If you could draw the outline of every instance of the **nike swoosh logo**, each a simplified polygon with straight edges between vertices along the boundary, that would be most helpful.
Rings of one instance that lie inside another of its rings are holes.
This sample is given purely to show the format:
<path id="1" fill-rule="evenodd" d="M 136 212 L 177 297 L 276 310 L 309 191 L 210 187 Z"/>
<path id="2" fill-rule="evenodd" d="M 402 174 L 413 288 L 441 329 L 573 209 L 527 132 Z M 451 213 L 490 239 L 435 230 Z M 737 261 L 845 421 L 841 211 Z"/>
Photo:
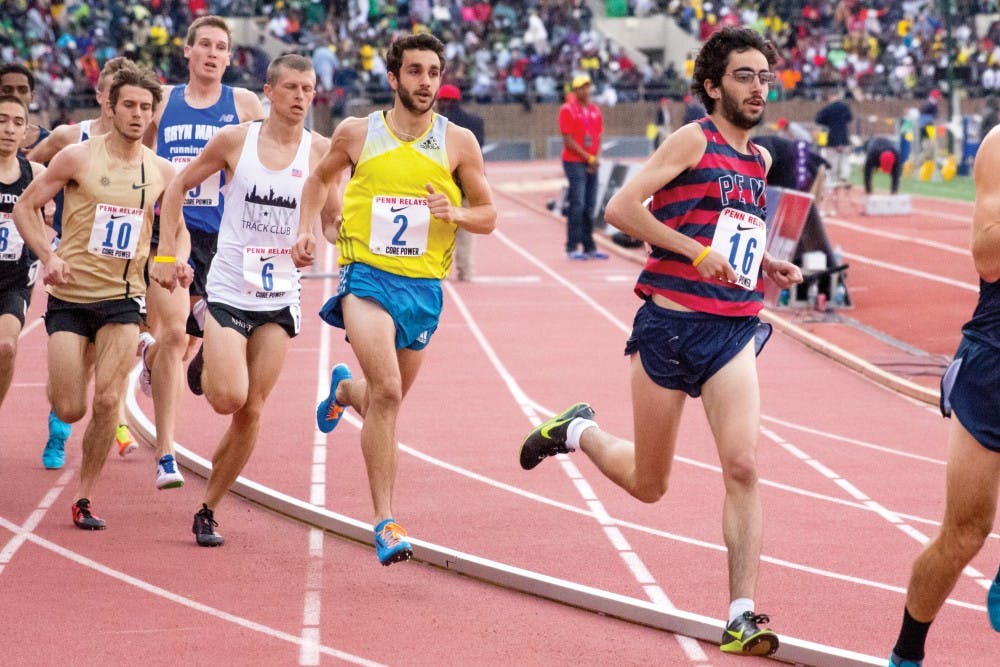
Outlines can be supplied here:
<path id="1" fill-rule="evenodd" d="M 749 231 L 755 229 L 754 225 L 745 226 L 738 224 L 737 226 L 737 230 L 740 231 Z"/>
<path id="2" fill-rule="evenodd" d="M 127 217 L 127 214 L 120 214 L 118 215 L 113 215 L 111 216 L 111 220 L 116 220 Z"/>
<path id="3" fill-rule="evenodd" d="M 275 258 L 277 256 L 275 255 L 271 255 L 273 256 L 265 257 L 261 257 L 260 260 L 262 262 L 268 261 Z"/>
<path id="4" fill-rule="evenodd" d="M 551 439 L 549 434 L 552 429 L 564 425 L 572 419 L 563 419 L 561 420 L 556 420 L 548 424 L 540 430 L 540 435 L 547 439 Z"/>
<path id="5" fill-rule="evenodd" d="M 407 206 L 404 206 L 400 207 L 390 207 L 390 211 L 393 213 L 399 212 L 404 210 L 409 207 Z"/>
<path id="6" fill-rule="evenodd" d="M 137 184 L 133 183 L 131 187 L 135 190 L 143 189 L 151 185 L 151 183 L 147 183 Z"/>

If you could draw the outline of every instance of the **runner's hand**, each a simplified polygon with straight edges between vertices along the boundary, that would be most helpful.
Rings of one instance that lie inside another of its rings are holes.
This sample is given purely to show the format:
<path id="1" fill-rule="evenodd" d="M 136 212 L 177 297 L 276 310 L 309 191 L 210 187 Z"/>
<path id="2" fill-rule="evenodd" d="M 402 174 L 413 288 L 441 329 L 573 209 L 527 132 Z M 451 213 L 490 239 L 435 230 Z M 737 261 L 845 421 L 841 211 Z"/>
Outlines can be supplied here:
<path id="1" fill-rule="evenodd" d="M 313 234 L 300 234 L 291 250 L 291 257 L 296 268 L 301 268 L 311 266 L 314 261 L 314 254 L 316 242 Z"/>
<path id="2" fill-rule="evenodd" d="M 432 185 L 428 183 L 426 187 L 428 194 L 427 201 L 431 216 L 446 221 L 452 221 L 452 208 L 451 204 L 443 193 L 439 193 L 435 191 Z"/>
<path id="3" fill-rule="evenodd" d="M 737 278 L 736 274 L 725 257 L 713 249 L 699 264 L 696 269 L 701 277 L 710 280 L 717 280 L 729 283 L 735 283 Z"/>
<path id="4" fill-rule="evenodd" d="M 803 282 L 803 277 L 800 268 L 794 264 L 786 261 L 772 259 L 765 265 L 765 273 L 770 280 L 780 289 L 784 289 Z"/>
<path id="5" fill-rule="evenodd" d="M 71 273 L 69 265 L 54 253 L 52 253 L 49 260 L 44 266 L 45 272 L 43 279 L 43 284 L 48 285 L 64 285 L 69 283 L 71 279 Z"/>

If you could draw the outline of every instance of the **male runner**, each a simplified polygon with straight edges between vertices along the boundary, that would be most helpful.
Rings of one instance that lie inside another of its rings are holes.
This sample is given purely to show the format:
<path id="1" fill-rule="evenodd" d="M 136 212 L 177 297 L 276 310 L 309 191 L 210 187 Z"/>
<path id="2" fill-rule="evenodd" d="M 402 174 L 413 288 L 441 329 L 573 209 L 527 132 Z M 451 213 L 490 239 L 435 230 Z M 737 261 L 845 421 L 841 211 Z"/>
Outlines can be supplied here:
<path id="1" fill-rule="evenodd" d="M 111 129 L 111 113 L 107 98 L 107 93 L 115 74 L 123 68 L 136 66 L 133 62 L 123 57 L 108 59 L 101 71 L 96 91 L 96 97 L 101 113 L 97 118 L 84 120 L 77 124 L 60 125 L 28 152 L 28 159 L 46 164 L 61 150 L 67 146 L 85 141 L 90 137 L 106 133 Z M 50 435 L 42 454 L 43 465 L 48 469 L 62 469 L 65 459 L 64 444 L 72 428 L 67 424 L 62 424 L 50 409 L 49 419 Z M 115 434 L 115 443 L 120 457 L 125 457 L 139 448 L 125 423 L 124 402 L 119 408 L 119 416 Z M 51 220 L 58 239 L 62 232 L 63 192 L 55 197 L 55 210 Z"/>
<path id="2" fill-rule="evenodd" d="M 28 107 L 18 96 L 0 94 L 0 407 L 11 385 L 20 332 L 23 327 L 38 267 L 38 261 L 30 249 L 26 248 L 11 215 L 15 203 L 27 186 L 45 170 L 42 165 L 29 161 L 18 153 L 28 127 Z"/>
<path id="3" fill-rule="evenodd" d="M 158 454 L 157 488 L 182 485 L 172 452 L 177 411 L 182 385 L 182 363 L 188 348 L 188 332 L 200 335 L 200 326 L 193 328 L 186 326 L 193 303 L 204 298 L 206 276 L 215 251 L 224 200 L 220 190 L 226 181 L 222 172 L 206 176 L 205 182 L 193 184 L 184 201 L 183 217 L 191 238 L 190 261 L 195 271 L 189 297 L 187 288 L 169 292 L 151 283 L 148 296 L 150 335 L 141 337 L 141 352 L 145 368 L 139 385 L 154 401 Z M 147 135 L 147 145 L 155 145 L 157 154 L 169 160 L 179 171 L 193 160 L 220 128 L 263 117 L 263 109 L 256 95 L 249 90 L 222 85 L 222 78 L 231 57 L 232 35 L 223 17 L 208 15 L 192 22 L 187 32 L 184 54 L 188 61 L 189 81 L 184 85 L 163 87 L 164 103 L 154 118 Z M 191 377 L 200 381 L 201 358 L 199 354 L 191 363 Z M 155 232 L 152 243 L 154 250 L 160 239 Z"/>
<path id="4" fill-rule="evenodd" d="M 224 538 L 215 532 L 214 510 L 243 469 L 257 443 L 262 407 L 277 381 L 290 339 L 299 333 L 301 320 L 299 272 L 291 252 L 300 230 L 299 209 L 304 182 L 328 148 L 329 140 L 303 128 L 315 94 L 316 77 L 310 59 L 294 54 L 277 57 L 269 66 L 264 91 L 272 106 L 266 120 L 221 129 L 167 190 L 161 211 L 160 255 L 176 255 L 175 265 L 154 264 L 151 274 L 166 286 L 188 269 L 182 243 L 175 246 L 178 229 L 184 234 L 180 218 L 185 192 L 224 169 L 228 190 L 218 238 L 218 250 L 209 270 L 207 285 L 208 315 L 205 320 L 203 385 L 205 396 L 216 412 L 232 416 L 231 423 L 213 457 L 213 466 L 201 508 L 194 516 L 193 531 L 200 546 L 220 546 Z M 327 211 L 331 220 L 338 203 L 329 198 Z"/>
<path id="5" fill-rule="evenodd" d="M 425 348 L 437 326 L 442 305 L 441 281 L 449 272 L 457 227 L 476 233 L 491 233 L 497 217 L 485 175 L 483 157 L 473 133 L 432 112 L 444 65 L 443 44 L 430 34 L 402 36 L 391 44 L 387 60 L 388 80 L 396 95 L 392 109 L 342 121 L 334 131 L 329 152 L 309 179 L 303 193 L 302 219 L 307 226 L 317 215 L 343 168 L 353 168 L 344 193 L 343 223 L 323 225 L 324 235 L 338 246 L 341 269 L 338 294 L 323 307 L 322 318 L 345 331 L 365 377 L 353 380 L 346 364 L 333 368 L 330 394 L 317 408 L 318 427 L 326 433 L 334 429 L 347 405 L 355 408 L 364 418 L 361 440 L 374 507 L 376 556 L 384 566 L 410 557 L 413 553 L 403 528 L 393 520 L 392 499 L 397 457 L 396 422 L 401 402 L 416 378 Z M 300 231 L 296 252 L 311 257 L 313 238 L 309 226 Z M 463 191 L 471 206 L 460 206 Z"/>
<path id="6" fill-rule="evenodd" d="M 44 265 L 44 283 L 50 287 L 45 325 L 48 332 L 49 400 L 60 419 L 72 423 L 85 416 L 88 380 L 87 345 L 94 343 L 94 394 L 90 418 L 83 437 L 80 483 L 72 509 L 74 523 L 81 529 L 101 530 L 106 523 L 92 513 L 91 498 L 115 431 L 120 400 L 137 342 L 146 286 L 143 272 L 149 249 L 154 205 L 173 176 L 172 166 L 142 145 L 142 139 L 161 98 L 160 84 L 153 72 L 128 68 L 117 73 L 109 91 L 113 129 L 106 134 L 64 149 L 51 162 L 48 169 L 25 190 L 14 209 L 14 220 L 23 239 Z M 65 187 L 63 240 L 56 252 L 50 250 L 41 213 L 42 207 Z"/>
<path id="7" fill-rule="evenodd" d="M 18 63 L 7 63 L 0 67 L 0 95 L 12 95 L 20 98 L 29 109 L 34 100 L 36 84 L 35 76 L 25 65 Z M 36 124 L 29 122 L 26 134 L 20 146 L 21 150 L 25 153 L 47 137 L 50 130 Z"/>
<path id="8" fill-rule="evenodd" d="M 591 407 L 581 402 L 532 431 L 521 446 L 520 464 L 529 470 L 548 456 L 581 448 L 605 475 L 639 500 L 652 503 L 666 494 L 685 398 L 701 396 L 720 458 L 724 483 L 723 532 L 728 551 L 730 608 L 720 650 L 727 653 L 769 655 L 778 650 L 778 635 L 757 625 L 769 620 L 753 611 L 763 531 L 756 459 L 760 404 L 755 356 L 771 331 L 756 318 L 763 305 L 762 273 L 783 289 L 803 280 L 798 266 L 769 257 L 765 251 L 765 179 L 771 156 L 750 142 L 750 130 L 762 121 L 776 53 L 773 46 L 750 28 L 725 28 L 714 33 L 703 46 L 695 62 L 692 92 L 700 97 L 710 115 L 680 128 L 665 140 L 638 174 L 610 200 L 605 214 L 611 224 L 654 248 L 634 290 L 643 301 L 624 352 L 631 357 L 631 390 L 635 430 L 635 444 L 618 439 L 596 426 Z"/>

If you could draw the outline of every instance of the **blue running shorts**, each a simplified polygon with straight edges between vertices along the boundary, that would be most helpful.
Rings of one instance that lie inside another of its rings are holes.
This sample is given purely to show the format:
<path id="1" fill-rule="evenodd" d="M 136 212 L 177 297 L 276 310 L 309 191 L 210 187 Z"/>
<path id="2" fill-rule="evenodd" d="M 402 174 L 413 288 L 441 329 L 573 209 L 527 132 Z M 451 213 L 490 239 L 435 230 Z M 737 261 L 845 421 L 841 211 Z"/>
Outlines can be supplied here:
<path id="1" fill-rule="evenodd" d="M 1000 367 L 1000 350 L 965 334 L 955 354 L 954 360 L 941 379 L 941 410 L 944 417 L 956 416 L 964 428 L 984 447 L 992 451 L 1000 452 Z"/>
<path id="2" fill-rule="evenodd" d="M 389 273 L 361 263 L 351 263 L 340 268 L 340 281 L 337 294 L 326 302 L 320 312 L 320 317 L 329 324 L 338 328 L 345 328 L 341 300 L 348 294 L 377 302 L 389 313 L 395 323 L 396 331 L 395 345 L 397 349 L 421 350 L 426 347 L 438 325 L 443 303 L 440 280 L 431 278 L 413 278 Z"/>
<path id="3" fill-rule="evenodd" d="M 636 313 L 632 333 L 626 344 L 625 355 L 630 356 L 638 352 L 645 372 L 660 387 L 685 391 L 691 397 L 700 397 L 702 385 L 741 351 L 751 340 L 755 341 L 756 353 L 759 354 L 770 335 L 770 325 L 762 324 L 757 317 L 729 317 L 697 312 L 678 311 L 661 307 L 648 299 Z"/>

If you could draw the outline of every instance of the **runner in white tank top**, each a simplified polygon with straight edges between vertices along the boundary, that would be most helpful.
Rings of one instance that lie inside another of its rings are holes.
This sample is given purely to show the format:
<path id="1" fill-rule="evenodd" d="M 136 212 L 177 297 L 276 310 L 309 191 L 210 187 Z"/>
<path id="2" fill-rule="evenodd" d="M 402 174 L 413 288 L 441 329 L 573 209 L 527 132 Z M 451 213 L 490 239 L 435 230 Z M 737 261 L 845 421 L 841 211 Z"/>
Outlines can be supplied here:
<path id="1" fill-rule="evenodd" d="M 299 304 L 299 272 L 292 263 L 291 248 L 295 241 L 299 223 L 299 205 L 303 185 L 310 171 L 309 162 L 312 133 L 303 129 L 298 151 L 290 165 L 278 172 L 262 165 L 258 155 L 258 139 L 262 122 L 254 122 L 249 126 L 241 155 L 231 181 L 227 183 L 224 193 L 227 201 L 220 226 L 217 254 L 210 268 L 207 285 L 208 301 L 224 303 L 247 311 L 268 311 Z"/>

